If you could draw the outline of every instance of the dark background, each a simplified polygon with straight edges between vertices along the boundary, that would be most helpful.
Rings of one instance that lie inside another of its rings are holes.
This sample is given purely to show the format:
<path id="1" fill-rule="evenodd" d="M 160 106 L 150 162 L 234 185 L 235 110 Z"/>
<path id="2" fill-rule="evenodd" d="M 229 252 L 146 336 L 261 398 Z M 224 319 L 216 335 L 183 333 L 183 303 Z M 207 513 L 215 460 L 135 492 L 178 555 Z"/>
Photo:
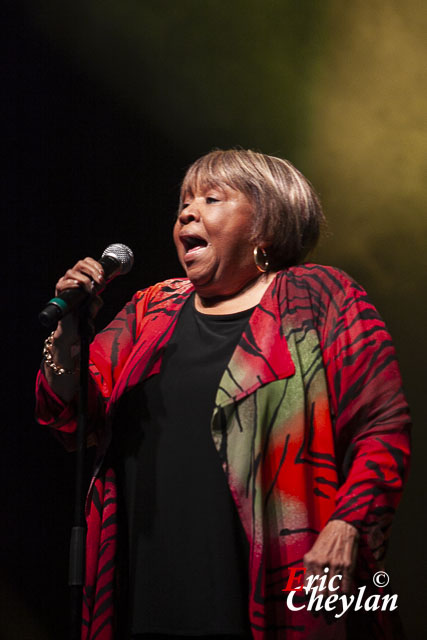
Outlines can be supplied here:
<path id="1" fill-rule="evenodd" d="M 0 637 L 8 640 L 66 638 L 68 541 L 72 515 L 74 458 L 33 420 L 33 385 L 46 332 L 37 322 L 38 311 L 52 295 L 54 283 L 71 264 L 88 254 L 98 258 L 108 243 L 125 242 L 135 251 L 135 265 L 132 273 L 109 286 L 98 322 L 100 327 L 107 323 L 138 288 L 181 273 L 170 237 L 181 179 L 191 161 L 213 148 L 240 145 L 287 157 L 303 170 L 319 190 L 331 226 L 315 258 L 347 270 L 368 289 L 393 334 L 415 423 L 413 468 L 393 531 L 388 568 L 409 639 L 422 638 L 425 591 L 425 499 L 423 465 L 425 454 L 425 369 L 427 313 L 425 240 L 427 228 L 426 147 L 425 9 L 422 2 L 390 3 L 356 1 L 349 7 L 340 2 L 225 0 L 49 2 L 6 2 L 2 20 L 2 217 L 7 257 L 3 309 L 4 412 L 1 433 Z"/>

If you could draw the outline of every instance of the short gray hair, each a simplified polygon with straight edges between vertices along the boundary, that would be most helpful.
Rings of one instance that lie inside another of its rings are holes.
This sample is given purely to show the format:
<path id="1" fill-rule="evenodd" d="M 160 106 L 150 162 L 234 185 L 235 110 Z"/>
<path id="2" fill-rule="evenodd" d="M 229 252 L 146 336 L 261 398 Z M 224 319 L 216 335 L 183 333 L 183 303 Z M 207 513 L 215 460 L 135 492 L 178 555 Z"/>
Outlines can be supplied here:
<path id="1" fill-rule="evenodd" d="M 186 195 L 201 189 L 225 185 L 243 193 L 254 206 L 254 218 L 251 239 L 256 247 L 261 243 L 266 247 L 271 269 L 276 270 L 300 263 L 317 244 L 325 220 L 319 199 L 311 184 L 289 161 L 250 150 L 231 149 L 213 151 L 195 161 L 188 170 L 182 183 L 179 210 Z"/>

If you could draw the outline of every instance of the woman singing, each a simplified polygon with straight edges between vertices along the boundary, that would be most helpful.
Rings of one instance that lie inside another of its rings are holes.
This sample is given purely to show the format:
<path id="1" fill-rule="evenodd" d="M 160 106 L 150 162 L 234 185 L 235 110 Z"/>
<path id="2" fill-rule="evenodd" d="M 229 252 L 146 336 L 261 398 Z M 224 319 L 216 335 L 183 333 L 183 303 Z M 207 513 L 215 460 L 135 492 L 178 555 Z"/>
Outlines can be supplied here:
<path id="1" fill-rule="evenodd" d="M 302 262 L 317 243 L 323 218 L 320 202 L 308 181 L 287 161 L 247 150 L 214 151 L 194 162 L 184 178 L 173 237 L 186 278 L 173 278 L 137 292 L 111 324 L 94 338 L 90 352 L 90 439 L 97 442 L 98 456 L 87 504 L 86 580 L 83 609 L 83 639 L 138 638 L 239 638 L 300 640 L 391 637 L 385 611 L 354 611 L 340 617 L 323 609 L 313 613 L 304 606 L 308 595 L 300 591 L 288 607 L 285 589 L 290 575 L 336 576 L 343 594 L 367 584 L 366 595 L 376 592 L 371 577 L 383 564 L 386 541 L 405 478 L 409 452 L 409 416 L 390 336 L 365 291 L 341 270 Z M 61 321 L 47 347 L 50 355 L 39 373 L 37 392 L 38 421 L 54 429 L 72 449 L 76 408 L 78 334 L 76 317 L 71 313 Z M 56 285 L 56 293 L 79 286 L 91 293 L 104 283 L 101 264 L 87 257 L 68 270 Z"/>

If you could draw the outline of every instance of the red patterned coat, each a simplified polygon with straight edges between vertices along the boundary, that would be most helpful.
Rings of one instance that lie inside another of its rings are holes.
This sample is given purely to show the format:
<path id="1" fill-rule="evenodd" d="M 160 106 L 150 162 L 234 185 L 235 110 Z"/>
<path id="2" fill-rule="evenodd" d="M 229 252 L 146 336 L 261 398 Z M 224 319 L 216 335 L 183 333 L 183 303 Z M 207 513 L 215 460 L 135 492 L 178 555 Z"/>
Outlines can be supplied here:
<path id="1" fill-rule="evenodd" d="M 304 556 L 329 518 L 343 519 L 357 527 L 361 534 L 357 576 L 366 580 L 376 568 L 381 567 L 390 526 L 406 477 L 409 454 L 409 416 L 391 340 L 383 322 L 362 288 L 341 271 L 328 267 L 307 264 L 280 271 L 253 312 L 219 384 L 211 424 L 212 436 L 250 545 L 248 573 L 250 580 L 248 611 L 253 637 L 257 640 L 284 638 L 288 640 L 345 638 L 345 618 L 331 619 L 302 610 L 293 612 L 286 606 L 284 589 L 291 567 L 301 567 Z M 102 464 L 111 440 L 112 419 L 121 396 L 129 389 L 160 370 L 162 353 L 173 331 L 178 314 L 194 287 L 187 279 L 172 279 L 138 292 L 105 330 L 98 334 L 91 346 L 90 408 L 92 431 L 98 442 L 98 460 L 87 500 L 88 531 L 83 616 L 83 638 L 108 640 L 114 636 L 114 588 L 117 527 L 115 472 Z M 38 374 L 37 413 L 39 422 L 54 428 L 67 447 L 73 447 L 75 405 L 67 407 L 49 389 L 42 373 Z M 379 611 L 367 638 L 388 637 Z"/>

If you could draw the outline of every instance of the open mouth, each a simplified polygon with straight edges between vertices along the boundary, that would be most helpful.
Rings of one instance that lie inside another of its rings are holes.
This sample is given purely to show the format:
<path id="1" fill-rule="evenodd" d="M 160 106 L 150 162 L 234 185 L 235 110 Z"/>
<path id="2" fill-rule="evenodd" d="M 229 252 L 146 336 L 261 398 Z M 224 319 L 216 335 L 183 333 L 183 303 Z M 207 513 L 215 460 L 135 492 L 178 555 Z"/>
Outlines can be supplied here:
<path id="1" fill-rule="evenodd" d="M 180 238 L 184 246 L 186 253 L 187 254 L 191 253 L 195 253 L 197 250 L 205 248 L 208 244 L 207 241 L 200 237 L 196 236 L 185 235 Z"/>

